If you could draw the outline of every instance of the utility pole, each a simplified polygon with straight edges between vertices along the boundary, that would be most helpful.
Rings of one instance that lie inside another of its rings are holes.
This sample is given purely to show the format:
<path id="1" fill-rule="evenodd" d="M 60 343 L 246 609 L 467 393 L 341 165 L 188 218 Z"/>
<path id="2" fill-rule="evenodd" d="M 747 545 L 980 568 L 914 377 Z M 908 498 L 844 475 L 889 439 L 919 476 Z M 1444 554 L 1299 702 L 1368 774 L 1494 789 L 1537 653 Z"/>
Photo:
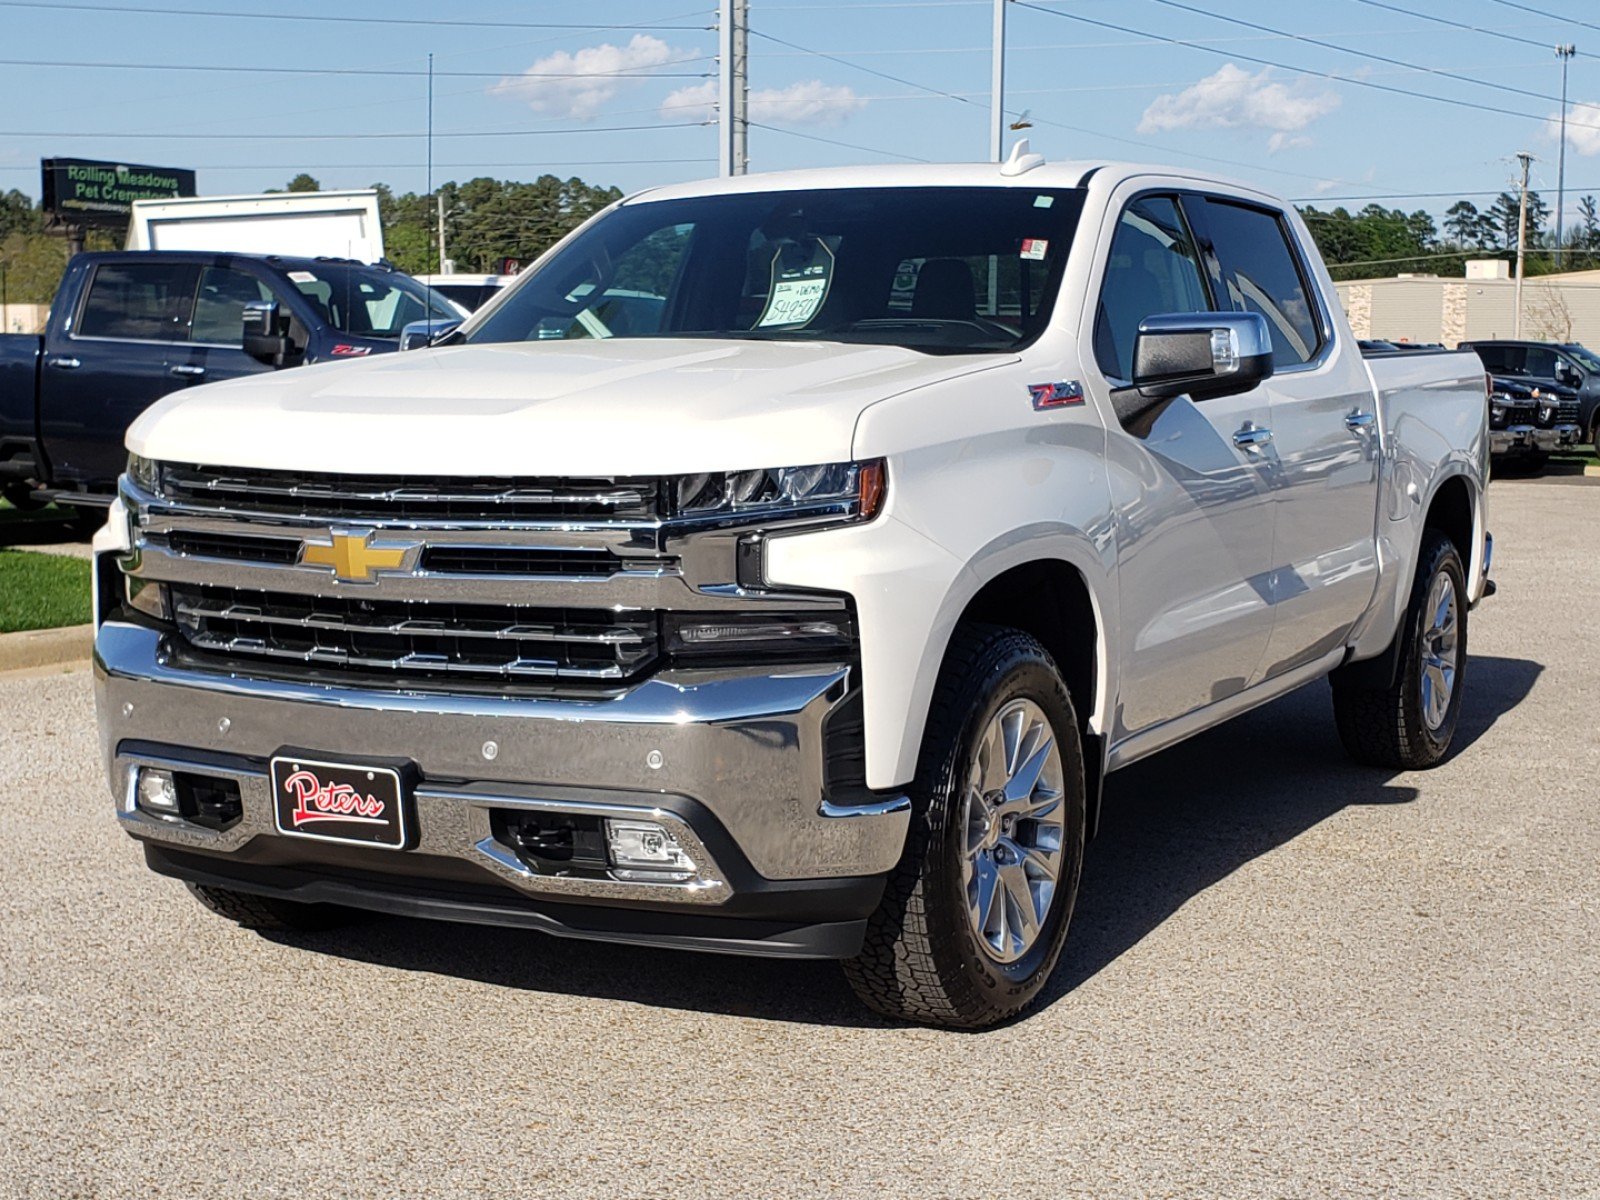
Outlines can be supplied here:
<path id="1" fill-rule="evenodd" d="M 1524 271 L 1525 247 L 1527 232 L 1527 209 L 1529 173 L 1533 155 L 1525 151 L 1516 154 L 1521 166 L 1521 176 L 1515 286 L 1514 338 L 1520 339 L 1522 335 L 1522 319 L 1523 313 L 1522 298 Z"/>
<path id="2" fill-rule="evenodd" d="M 1004 110 L 1004 80 L 1007 0 L 994 0 L 992 43 L 991 108 L 990 161 L 1003 162 L 1004 154 L 1004 137 L 1006 124 Z"/>
<path id="3" fill-rule="evenodd" d="M 437 221 L 439 256 L 439 268 L 442 273 L 445 269 L 445 264 L 447 260 L 445 225 L 445 206 L 442 192 L 436 193 L 437 211 Z"/>
<path id="4" fill-rule="evenodd" d="M 1558 255 L 1564 250 L 1563 236 L 1564 180 L 1564 166 L 1566 139 L 1568 63 L 1577 51 L 1574 44 L 1563 44 L 1555 46 L 1555 52 L 1561 60 L 1562 80 L 1560 116 L 1560 140 L 1558 154 L 1558 200 L 1556 212 L 1556 244 Z M 1557 264 L 1564 266 L 1564 261 Z"/>
<path id="5" fill-rule="evenodd" d="M 743 175 L 747 172 L 748 158 L 748 0 L 719 0 L 719 174 L 723 176 Z"/>

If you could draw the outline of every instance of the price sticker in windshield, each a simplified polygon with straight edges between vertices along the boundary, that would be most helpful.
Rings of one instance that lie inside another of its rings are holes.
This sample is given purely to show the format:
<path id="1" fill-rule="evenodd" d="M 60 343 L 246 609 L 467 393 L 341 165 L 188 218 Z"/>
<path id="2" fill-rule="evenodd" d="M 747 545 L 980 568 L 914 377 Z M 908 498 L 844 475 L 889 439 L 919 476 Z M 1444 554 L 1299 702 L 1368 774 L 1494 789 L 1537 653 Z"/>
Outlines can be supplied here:
<path id="1" fill-rule="evenodd" d="M 824 303 L 830 287 L 834 264 L 834 254 L 822 239 L 812 239 L 808 245 L 788 243 L 777 248 L 772 259 L 770 287 L 766 305 L 756 324 L 757 328 L 803 326 L 814 318 Z"/>

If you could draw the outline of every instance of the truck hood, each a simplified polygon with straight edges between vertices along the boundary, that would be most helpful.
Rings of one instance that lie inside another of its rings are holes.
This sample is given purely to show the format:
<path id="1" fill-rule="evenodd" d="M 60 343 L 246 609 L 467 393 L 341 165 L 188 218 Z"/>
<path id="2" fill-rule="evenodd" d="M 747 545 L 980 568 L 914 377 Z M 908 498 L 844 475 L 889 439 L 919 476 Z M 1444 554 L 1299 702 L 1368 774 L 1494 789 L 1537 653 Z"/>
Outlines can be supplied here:
<path id="1" fill-rule="evenodd" d="M 932 356 L 897 347 L 725 340 L 620 339 L 483 345 L 415 351 L 356 362 L 331 363 L 203 386 L 166 398 L 137 419 L 127 436 L 129 450 L 149 458 L 214 465 L 359 474 L 633 475 L 730 470 L 848 460 L 857 418 L 871 404 L 911 390 L 1016 361 L 1006 355 Z"/>

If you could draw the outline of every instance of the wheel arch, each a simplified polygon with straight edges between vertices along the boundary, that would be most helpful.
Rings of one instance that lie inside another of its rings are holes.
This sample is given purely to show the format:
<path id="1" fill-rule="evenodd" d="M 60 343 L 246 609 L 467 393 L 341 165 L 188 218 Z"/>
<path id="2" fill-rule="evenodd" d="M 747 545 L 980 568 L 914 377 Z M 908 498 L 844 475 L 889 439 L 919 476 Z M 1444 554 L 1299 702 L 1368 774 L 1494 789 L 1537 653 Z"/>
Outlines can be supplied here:
<path id="1" fill-rule="evenodd" d="M 964 623 L 981 623 L 1017 629 L 1037 639 L 1058 666 L 1076 712 L 1084 754 L 1088 831 L 1091 836 L 1097 828 L 1105 760 L 1105 716 L 1115 685 L 1108 614 L 1116 612 L 1106 593 L 1111 584 L 1097 553 L 1083 535 L 1035 531 L 1039 536 L 992 548 L 969 567 L 945 604 L 947 619 L 940 622 L 936 657 L 931 646 L 928 658 L 942 671 L 955 630 Z"/>

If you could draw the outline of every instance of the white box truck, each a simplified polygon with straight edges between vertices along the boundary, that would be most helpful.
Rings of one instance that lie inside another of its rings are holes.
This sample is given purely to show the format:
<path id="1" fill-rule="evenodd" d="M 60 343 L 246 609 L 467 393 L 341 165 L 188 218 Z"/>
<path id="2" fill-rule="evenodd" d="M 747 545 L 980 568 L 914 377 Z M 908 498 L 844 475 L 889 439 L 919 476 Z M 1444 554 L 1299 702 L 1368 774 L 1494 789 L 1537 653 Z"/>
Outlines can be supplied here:
<path id="1" fill-rule="evenodd" d="M 342 258 L 374 264 L 385 255 L 376 191 L 358 190 L 165 199 L 134 202 L 126 246 L 130 250 L 203 251 Z"/>

